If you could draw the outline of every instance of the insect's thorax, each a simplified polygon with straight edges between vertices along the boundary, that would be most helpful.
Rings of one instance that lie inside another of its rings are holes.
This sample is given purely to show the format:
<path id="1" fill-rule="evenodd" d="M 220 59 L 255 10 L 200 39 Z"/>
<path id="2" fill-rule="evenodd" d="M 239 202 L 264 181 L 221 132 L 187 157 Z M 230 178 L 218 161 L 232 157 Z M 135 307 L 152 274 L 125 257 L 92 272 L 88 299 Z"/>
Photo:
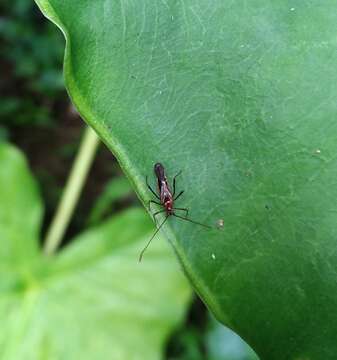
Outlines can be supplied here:
<path id="1" fill-rule="evenodd" d="M 168 213 L 171 213 L 173 208 L 173 199 L 171 191 L 166 180 L 167 179 L 165 179 L 158 181 L 158 182 L 160 193 L 160 200 L 163 205 Z"/>

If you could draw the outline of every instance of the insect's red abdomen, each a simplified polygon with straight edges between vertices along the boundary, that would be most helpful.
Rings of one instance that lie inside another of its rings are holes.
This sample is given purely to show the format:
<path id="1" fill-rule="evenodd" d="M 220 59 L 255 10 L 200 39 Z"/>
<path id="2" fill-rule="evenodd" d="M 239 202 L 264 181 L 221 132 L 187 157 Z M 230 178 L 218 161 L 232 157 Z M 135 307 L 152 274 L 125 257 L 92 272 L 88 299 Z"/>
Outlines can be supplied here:
<path id="1" fill-rule="evenodd" d="M 166 210 L 166 212 L 171 214 L 173 209 L 173 203 L 172 199 L 168 199 L 164 202 L 164 206 Z"/>

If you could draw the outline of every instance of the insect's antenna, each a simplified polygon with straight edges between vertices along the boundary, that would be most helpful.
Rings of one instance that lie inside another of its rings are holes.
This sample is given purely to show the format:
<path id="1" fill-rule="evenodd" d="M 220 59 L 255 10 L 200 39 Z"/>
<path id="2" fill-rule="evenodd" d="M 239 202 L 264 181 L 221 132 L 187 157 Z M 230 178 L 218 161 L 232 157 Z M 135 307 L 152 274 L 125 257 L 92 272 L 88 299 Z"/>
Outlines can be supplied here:
<path id="1" fill-rule="evenodd" d="M 139 258 L 139 262 L 143 261 L 142 260 L 143 255 L 146 250 L 150 244 L 153 239 L 164 224 L 168 218 L 169 216 L 168 214 L 166 217 L 160 225 L 156 230 L 146 245 L 141 252 Z"/>
<path id="2" fill-rule="evenodd" d="M 211 229 L 212 227 L 208 225 L 197 222 L 186 217 L 183 217 L 178 215 L 174 213 L 172 215 L 183 220 L 188 221 L 195 224 Z"/>

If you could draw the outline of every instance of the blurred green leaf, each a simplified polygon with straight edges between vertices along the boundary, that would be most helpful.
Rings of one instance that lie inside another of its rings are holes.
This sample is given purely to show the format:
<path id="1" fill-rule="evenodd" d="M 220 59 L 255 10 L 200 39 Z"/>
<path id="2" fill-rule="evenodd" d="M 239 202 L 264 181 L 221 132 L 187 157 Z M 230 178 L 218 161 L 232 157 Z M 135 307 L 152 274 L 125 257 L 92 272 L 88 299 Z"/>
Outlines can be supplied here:
<path id="1" fill-rule="evenodd" d="M 0 313 L 1 321 L 0 344 L 0 358 L 5 360 L 68 359 L 112 359 L 116 360 L 161 359 L 168 334 L 183 318 L 190 296 L 189 286 L 177 267 L 168 245 L 160 239 L 156 239 L 142 263 L 138 263 L 138 254 L 153 232 L 153 226 L 144 211 L 140 209 L 132 209 L 80 235 L 55 258 L 45 259 L 38 251 L 38 230 L 41 218 L 41 203 L 35 183 L 21 154 L 12 147 L 0 143 L 0 236 L 1 240 L 0 255 Z"/>
<path id="2" fill-rule="evenodd" d="M 107 214 L 108 210 L 112 208 L 114 203 L 132 193 L 133 191 L 129 182 L 125 177 L 118 177 L 110 180 L 105 187 L 102 193 L 98 197 L 92 209 L 88 218 L 88 224 L 91 225 L 96 224 L 103 219 L 103 217 Z"/>
<path id="3" fill-rule="evenodd" d="M 0 252 L 0 269 L 5 268 L 11 269 L 14 271 L 22 267 L 29 266 L 34 259 L 38 256 L 38 241 L 40 228 L 42 217 L 42 204 L 36 182 L 32 177 L 27 166 L 26 160 L 18 150 L 11 146 L 5 143 L 0 143 L 0 237 L 1 241 Z"/>

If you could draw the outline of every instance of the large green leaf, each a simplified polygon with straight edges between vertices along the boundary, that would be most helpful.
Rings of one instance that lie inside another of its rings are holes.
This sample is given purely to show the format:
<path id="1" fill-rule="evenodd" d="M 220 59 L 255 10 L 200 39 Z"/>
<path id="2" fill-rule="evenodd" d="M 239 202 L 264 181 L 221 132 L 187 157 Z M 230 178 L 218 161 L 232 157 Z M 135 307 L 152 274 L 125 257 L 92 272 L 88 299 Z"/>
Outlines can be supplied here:
<path id="1" fill-rule="evenodd" d="M 186 189 L 179 203 L 190 208 L 191 218 L 214 225 L 221 218 L 224 222 L 223 231 L 209 231 L 172 218 L 165 228 L 188 275 L 199 293 L 220 321 L 232 328 L 251 344 L 263 359 L 335 359 L 337 352 L 337 281 L 336 223 L 337 219 L 337 166 L 335 159 L 337 148 L 337 101 L 337 14 L 335 1 L 261 1 L 196 0 L 176 1 L 150 0 L 138 1 L 96 0 L 36 0 L 44 13 L 62 29 L 67 39 L 65 74 L 69 93 L 82 115 L 97 131 L 117 157 L 144 202 L 151 196 L 145 185 L 145 174 L 152 175 L 153 164 L 159 160 L 166 166 L 170 178 L 182 168 L 183 174 L 179 179 L 179 189 Z"/>
<path id="2" fill-rule="evenodd" d="M 0 145 L 1 169 L 0 173 L 1 253 L 7 255 L 0 258 L 0 316 L 1 320 L 0 343 L 0 358 L 5 360 L 68 359 L 109 359 L 120 360 L 143 359 L 161 359 L 167 336 L 182 319 L 190 296 L 190 290 L 183 276 L 177 268 L 170 250 L 164 241 L 156 241 L 146 255 L 146 262 L 138 263 L 138 254 L 153 231 L 153 226 L 142 209 L 133 209 L 115 217 L 77 237 L 72 244 L 54 258 L 47 261 L 36 251 L 34 257 L 30 248 L 37 248 L 37 231 L 41 206 L 34 182 L 21 155 L 10 146 Z M 12 268 L 5 267 L 10 258 Z M 25 252 L 27 259 L 21 257 Z"/>

